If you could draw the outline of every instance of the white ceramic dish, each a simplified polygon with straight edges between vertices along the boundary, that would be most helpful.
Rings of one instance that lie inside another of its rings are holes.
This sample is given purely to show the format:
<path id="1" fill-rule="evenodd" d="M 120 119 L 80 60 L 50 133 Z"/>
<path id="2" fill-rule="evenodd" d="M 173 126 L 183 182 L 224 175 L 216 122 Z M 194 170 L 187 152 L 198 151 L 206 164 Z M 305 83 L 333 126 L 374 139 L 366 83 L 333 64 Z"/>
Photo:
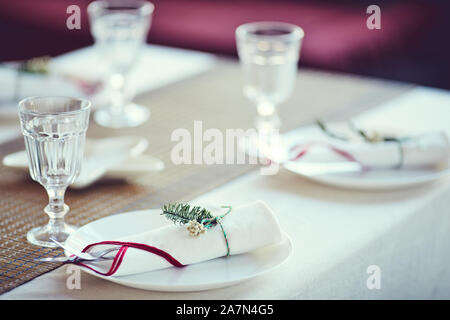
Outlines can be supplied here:
<path id="1" fill-rule="evenodd" d="M 309 175 L 301 170 L 301 162 L 285 164 L 283 167 L 288 170 L 310 180 L 327 185 L 344 188 L 366 190 L 387 190 L 405 188 L 411 187 L 433 182 L 443 178 L 450 176 L 450 163 L 441 168 L 428 168 L 413 170 L 376 170 L 365 172 L 351 172 L 329 173 Z"/>
<path id="2" fill-rule="evenodd" d="M 90 274 L 122 285 L 146 290 L 167 291 L 197 291 L 225 287 L 256 277 L 274 269 L 284 262 L 292 252 L 292 244 L 288 237 L 284 236 L 282 243 L 254 251 L 249 253 L 220 258 L 188 266 L 184 268 L 169 268 L 140 274 L 117 277 L 106 277 L 84 268 L 82 269 Z M 82 227 L 65 242 L 67 246 L 75 250 L 81 250 L 89 243 L 113 239 L 131 234 L 139 233 L 153 228 L 157 228 L 172 223 L 160 215 L 159 209 L 128 212 L 111 216 L 93 222 Z"/>
<path id="3" fill-rule="evenodd" d="M 304 169 L 308 168 L 309 163 L 303 160 L 292 162 L 288 162 L 282 166 L 289 171 L 308 179 L 323 184 L 343 188 L 365 190 L 388 190 L 412 187 L 427 183 L 430 183 L 446 177 L 450 177 L 450 158 L 448 163 L 444 163 L 439 166 L 434 167 L 411 169 L 388 169 L 382 170 L 378 169 L 365 172 L 355 170 L 350 166 L 355 165 L 350 162 L 343 161 L 341 166 L 349 166 L 347 173 L 345 170 L 333 172 L 327 170 L 326 163 L 322 174 L 319 170 L 315 170 L 312 174 L 310 170 L 302 170 L 302 163 L 306 164 Z M 298 137 L 302 137 L 307 140 L 308 131 L 304 130 L 305 134 L 303 136 L 301 131 L 286 134 L 282 136 L 287 145 L 294 145 Z"/>
<path id="4" fill-rule="evenodd" d="M 325 185 L 342 188 L 364 190 L 388 190 L 412 187 L 427 183 L 433 182 L 446 177 L 450 177 L 450 158 L 448 163 L 443 163 L 439 166 L 435 167 L 411 169 L 393 169 L 379 170 L 379 169 L 363 172 L 358 164 L 346 161 L 317 163 L 312 161 L 301 159 L 302 160 L 286 162 L 281 165 L 285 169 L 302 177 Z M 292 146 L 302 141 L 306 142 L 316 139 L 324 139 L 322 134 L 316 127 L 309 127 L 300 129 L 281 135 L 284 146 Z M 261 153 L 259 155 L 252 138 L 241 139 L 239 147 L 250 156 L 262 158 Z M 281 147 L 280 143 L 281 159 L 286 159 L 288 147 Z"/>

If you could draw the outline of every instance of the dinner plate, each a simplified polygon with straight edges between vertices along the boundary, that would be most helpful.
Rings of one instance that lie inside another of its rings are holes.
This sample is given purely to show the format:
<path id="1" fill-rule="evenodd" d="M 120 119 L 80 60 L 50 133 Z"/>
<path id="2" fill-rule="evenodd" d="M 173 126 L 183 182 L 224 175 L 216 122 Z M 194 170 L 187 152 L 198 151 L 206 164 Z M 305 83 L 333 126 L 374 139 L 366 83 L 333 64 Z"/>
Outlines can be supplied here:
<path id="1" fill-rule="evenodd" d="M 344 188 L 364 190 L 390 190 L 411 187 L 433 182 L 443 178 L 450 176 L 450 163 L 441 168 L 420 169 L 412 170 L 413 169 L 372 170 L 365 172 L 358 172 L 354 171 L 348 172 L 341 172 L 317 174 L 318 173 L 310 174 L 302 169 L 302 162 L 287 163 L 282 166 L 289 171 L 316 182 L 327 185 Z"/>
<path id="2" fill-rule="evenodd" d="M 272 270 L 281 265 L 292 254 L 292 244 L 287 236 L 283 234 L 283 239 L 281 243 L 253 251 L 248 253 L 219 258 L 195 264 L 182 268 L 173 267 L 144 273 L 124 276 L 102 276 L 86 268 L 81 269 L 94 276 L 119 284 L 130 287 L 148 290 L 165 291 L 199 291 L 224 287 L 232 285 L 254 278 Z M 139 233 L 164 226 L 172 223 L 162 216 L 159 209 L 136 211 L 118 214 L 97 220 L 82 227 L 69 237 L 66 242 L 67 248 L 75 250 L 81 250 L 90 243 L 115 239 L 129 235 Z"/>
<path id="3" fill-rule="evenodd" d="M 388 190 L 412 187 L 428 183 L 434 182 L 440 179 L 450 176 L 450 160 L 435 167 L 414 168 L 408 169 L 404 168 L 396 169 L 378 169 L 363 171 L 355 169 L 355 163 L 343 160 L 339 165 L 335 162 L 329 165 L 326 163 L 319 164 L 303 160 L 287 162 L 283 164 L 283 168 L 305 178 L 323 184 L 343 188 L 363 190 Z M 291 146 L 303 142 L 307 143 L 312 136 L 312 139 L 319 137 L 323 139 L 320 132 L 315 129 L 307 128 L 310 130 L 296 131 L 282 135 L 283 140 L 286 145 Z M 309 170 L 312 164 L 315 164 L 315 170 Z M 323 170 L 319 170 L 320 165 L 323 165 Z M 341 170 L 341 168 L 348 167 L 348 170 Z M 332 170 L 335 166 L 336 170 Z"/>

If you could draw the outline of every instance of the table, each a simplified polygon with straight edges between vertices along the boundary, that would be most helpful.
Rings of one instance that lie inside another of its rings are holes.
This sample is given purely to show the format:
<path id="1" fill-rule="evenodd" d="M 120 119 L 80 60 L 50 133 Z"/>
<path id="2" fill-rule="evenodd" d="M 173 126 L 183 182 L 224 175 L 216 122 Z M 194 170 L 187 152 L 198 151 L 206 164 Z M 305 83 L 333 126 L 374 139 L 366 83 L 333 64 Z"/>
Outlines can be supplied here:
<path id="1" fill-rule="evenodd" d="M 282 170 L 276 176 L 262 176 L 257 169 L 251 171 L 196 197 L 198 201 L 214 199 L 220 201 L 224 199 L 234 205 L 262 198 L 275 210 L 283 229 L 291 238 L 294 246 L 293 254 L 286 263 L 268 274 L 231 287 L 204 292 L 170 293 L 145 291 L 120 286 L 84 273 L 81 274 L 81 289 L 68 289 L 66 284 L 69 274 L 64 266 L 38 277 L 0 296 L 0 299 L 239 299 L 395 299 L 450 298 L 450 275 L 448 271 L 450 242 L 450 221 L 448 214 L 450 179 L 443 179 L 434 183 L 408 189 L 372 192 L 338 189 L 314 183 Z M 437 99 L 433 90 L 405 85 L 391 92 L 389 88 L 400 85 L 395 83 L 361 78 L 346 83 L 348 76 L 311 71 L 302 71 L 304 84 L 316 89 L 334 84 L 343 87 L 359 83 L 374 88 L 378 86 L 386 99 L 377 101 L 375 90 L 361 101 L 359 111 L 370 105 L 377 105 L 389 100 L 406 98 L 418 90 L 429 99 L 430 105 Z M 380 271 L 380 288 L 369 289 L 368 284 L 372 267 Z M 337 103 L 336 92 L 328 92 L 328 97 L 315 97 L 317 103 Z M 438 92 L 440 104 L 444 103 L 450 108 L 449 93 Z M 211 72 L 226 72 L 236 67 L 233 62 L 227 62 L 224 67 Z M 314 104 L 314 93 L 306 92 L 304 101 Z M 331 114 L 343 113 L 335 109 Z M 288 127 L 292 129 L 292 125 L 286 118 Z"/>
<path id="2" fill-rule="evenodd" d="M 294 246 L 294 253 L 287 262 L 278 269 L 266 275 L 232 287 L 205 292 L 167 293 L 145 291 L 120 286 L 84 273 L 81 276 L 81 289 L 68 290 L 65 284 L 69 276 L 66 265 L 1 295 L 0 299 L 239 299 L 377 299 L 386 298 L 393 299 L 450 298 L 450 280 L 448 272 L 449 256 L 448 211 L 443 209 L 448 203 L 450 185 L 448 181 L 410 190 L 372 194 L 328 188 L 299 178 L 284 171 L 277 176 L 265 177 L 253 172 L 205 195 L 200 198 L 233 199 L 237 203 L 264 198 L 278 214 L 282 227 L 292 239 Z M 381 290 L 369 290 L 366 285 L 368 276 L 367 267 L 375 264 L 381 268 Z M 248 190 L 254 190 L 250 195 Z"/>

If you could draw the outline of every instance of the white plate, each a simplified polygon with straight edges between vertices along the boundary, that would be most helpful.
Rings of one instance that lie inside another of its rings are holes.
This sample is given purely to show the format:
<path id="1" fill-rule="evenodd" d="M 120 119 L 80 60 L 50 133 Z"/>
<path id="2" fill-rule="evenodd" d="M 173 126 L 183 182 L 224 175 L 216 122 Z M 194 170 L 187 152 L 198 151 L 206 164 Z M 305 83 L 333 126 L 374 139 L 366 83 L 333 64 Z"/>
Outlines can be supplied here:
<path id="1" fill-rule="evenodd" d="M 283 240 L 280 244 L 256 250 L 249 253 L 214 259 L 201 263 L 190 265 L 182 269 L 170 268 L 139 274 L 119 277 L 106 277 L 84 268 L 82 269 L 90 274 L 122 285 L 140 289 L 162 291 L 198 291 L 226 287 L 263 274 L 277 267 L 289 257 L 292 251 L 292 245 L 288 237 L 284 236 Z M 90 243 L 112 239 L 146 231 L 172 223 L 160 215 L 160 209 L 136 211 L 114 215 L 93 222 L 82 227 L 65 242 L 67 246 L 76 250 L 80 250 Z"/>
<path id="2" fill-rule="evenodd" d="M 163 170 L 164 164 L 161 160 L 147 155 L 141 154 L 147 149 L 148 143 L 146 138 L 134 136 L 121 136 L 101 139 L 86 139 L 83 164 L 79 177 L 75 181 L 70 187 L 77 189 L 87 187 L 103 177 L 124 179 L 128 179 L 136 177 L 146 173 Z M 26 151 L 24 150 L 7 155 L 3 159 L 3 165 L 20 170 L 24 171 L 28 170 L 28 161 Z"/>
<path id="3" fill-rule="evenodd" d="M 430 183 L 442 178 L 450 176 L 450 163 L 442 168 L 438 169 L 406 170 L 407 169 L 397 170 L 374 170 L 366 172 L 349 172 L 333 173 L 315 174 L 309 175 L 300 169 L 302 162 L 285 164 L 283 167 L 288 170 L 310 180 L 323 184 L 344 188 L 364 190 L 387 190 L 411 187 L 427 183 Z"/>
<path id="4" fill-rule="evenodd" d="M 321 170 L 302 170 L 302 163 L 305 163 L 305 169 L 310 167 L 307 165 L 315 163 L 299 160 L 299 161 L 286 163 L 283 167 L 289 171 L 316 182 L 337 187 L 364 190 L 388 190 L 411 187 L 427 183 L 430 183 L 442 178 L 450 176 L 450 162 L 444 163 L 437 167 L 410 169 L 388 169 L 382 170 L 378 169 L 365 172 L 358 171 L 351 167 L 353 163 L 342 161 L 341 166 L 349 166 L 348 172 L 337 170 L 334 172 L 327 172 L 327 167 L 325 162 L 323 173 L 317 173 Z M 307 142 L 306 136 L 310 135 L 316 138 L 318 133 L 311 130 L 303 129 L 303 135 L 301 131 L 293 132 L 282 135 L 287 145 L 294 145 L 294 141 L 299 139 L 295 137 L 303 137 Z"/>
<path id="5" fill-rule="evenodd" d="M 363 172 L 358 164 L 346 161 L 330 162 L 325 162 L 321 163 L 300 159 L 302 160 L 287 162 L 281 166 L 285 169 L 298 175 L 321 184 L 350 189 L 367 190 L 388 190 L 411 187 L 432 182 L 446 177 L 450 177 L 450 158 L 448 163 L 444 163 L 437 167 L 410 169 L 398 169 L 372 170 Z M 309 127 L 300 129 L 281 135 L 282 142 L 279 147 L 282 154 L 280 159 L 287 159 L 287 154 L 288 146 L 292 146 L 302 141 L 306 143 L 311 140 L 325 138 L 321 132 L 315 127 Z M 250 156 L 259 158 L 263 158 L 262 153 L 258 153 L 254 137 L 247 137 L 239 141 L 239 147 Z"/>

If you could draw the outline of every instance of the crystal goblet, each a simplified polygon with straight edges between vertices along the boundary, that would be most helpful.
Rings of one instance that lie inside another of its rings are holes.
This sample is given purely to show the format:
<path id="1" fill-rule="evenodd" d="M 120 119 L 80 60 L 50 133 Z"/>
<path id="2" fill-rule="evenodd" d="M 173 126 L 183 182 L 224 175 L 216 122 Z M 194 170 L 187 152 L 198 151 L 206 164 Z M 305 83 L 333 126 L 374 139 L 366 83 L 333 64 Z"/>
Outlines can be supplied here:
<path id="1" fill-rule="evenodd" d="M 254 22 L 241 25 L 236 30 L 236 44 L 243 74 L 243 91 L 245 96 L 256 105 L 258 115 L 255 124 L 258 131 L 258 137 L 253 137 L 249 144 L 258 144 L 251 150 L 271 149 L 280 143 L 278 132 L 281 125 L 277 110 L 278 106 L 286 101 L 291 95 L 294 89 L 297 75 L 297 68 L 301 43 L 305 33 L 299 26 L 282 22 Z"/>
<path id="2" fill-rule="evenodd" d="M 63 243 L 76 228 L 64 222 L 64 217 L 70 208 L 64 203 L 65 191 L 78 175 L 81 169 L 86 133 L 88 126 L 90 108 L 91 102 L 69 97 L 30 97 L 19 102 L 19 116 L 27 153 L 31 178 L 42 185 L 46 190 L 50 201 L 43 211 L 50 217 L 47 225 L 32 229 L 27 234 L 28 241 L 33 244 L 48 247 L 57 246 L 50 240 L 51 236 Z"/>
<path id="3" fill-rule="evenodd" d="M 149 119 L 150 113 L 148 108 L 131 102 L 132 98 L 127 90 L 127 77 L 138 59 L 141 50 L 145 43 L 147 34 L 150 28 L 154 5 L 148 1 L 134 0 L 101 0 L 91 2 L 88 7 L 88 13 L 90 21 L 90 29 L 95 41 L 95 46 L 102 61 L 108 65 L 109 73 L 106 83 L 110 90 L 110 100 L 108 105 L 98 110 L 94 115 L 95 121 L 102 126 L 115 128 L 132 127 L 140 125 Z"/>

